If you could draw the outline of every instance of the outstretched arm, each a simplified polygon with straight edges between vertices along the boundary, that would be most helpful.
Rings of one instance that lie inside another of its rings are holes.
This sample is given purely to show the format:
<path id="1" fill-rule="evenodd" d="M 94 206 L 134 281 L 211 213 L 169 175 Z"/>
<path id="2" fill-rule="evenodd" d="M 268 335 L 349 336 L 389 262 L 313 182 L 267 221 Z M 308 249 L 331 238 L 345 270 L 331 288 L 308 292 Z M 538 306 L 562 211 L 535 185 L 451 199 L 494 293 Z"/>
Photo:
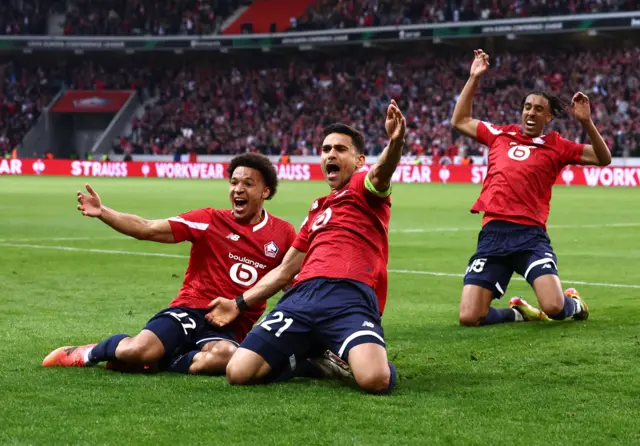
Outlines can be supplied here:
<path id="1" fill-rule="evenodd" d="M 382 194 L 388 192 L 390 188 L 392 176 L 397 167 L 402 155 L 404 144 L 404 140 L 406 129 L 406 120 L 399 109 L 395 100 L 392 100 L 390 105 L 388 106 L 385 124 L 385 128 L 389 137 L 389 142 L 378 159 L 375 165 L 367 174 L 367 178 L 374 190 Z"/>
<path id="2" fill-rule="evenodd" d="M 451 121 L 452 125 L 460 132 L 465 135 L 477 140 L 477 130 L 480 120 L 472 118 L 472 101 L 481 79 L 487 71 L 489 66 L 489 56 L 481 50 L 474 50 L 475 57 L 470 70 L 470 76 L 461 93 L 455 107 Z"/>
<path id="3" fill-rule="evenodd" d="M 291 247 L 286 254 L 281 264 L 277 267 L 268 273 L 256 284 L 250 289 L 243 293 L 243 299 L 246 307 L 251 308 L 256 306 L 270 298 L 288 285 L 299 272 L 306 253 Z M 243 309 L 239 308 L 236 301 L 221 297 L 218 297 L 211 302 L 208 307 L 211 311 L 206 316 L 207 321 L 215 326 L 224 326 L 232 322 L 240 313 Z"/>
<path id="4" fill-rule="evenodd" d="M 580 122 L 588 136 L 591 144 L 584 146 L 579 163 L 582 165 L 587 165 L 606 166 L 610 164 L 612 159 L 608 146 L 600 134 L 592 120 L 590 115 L 591 113 L 589 99 L 584 93 L 579 92 L 574 95 L 571 104 L 571 110 L 575 116 Z"/>
<path id="5" fill-rule="evenodd" d="M 117 231 L 131 237 L 141 240 L 149 240 L 164 243 L 176 243 L 170 224 L 168 220 L 147 220 L 135 215 L 123 213 L 114 210 L 102 205 L 100 197 L 90 185 L 86 184 L 85 186 L 90 195 L 77 191 L 78 208 L 84 216 L 92 217 L 99 219 Z"/>

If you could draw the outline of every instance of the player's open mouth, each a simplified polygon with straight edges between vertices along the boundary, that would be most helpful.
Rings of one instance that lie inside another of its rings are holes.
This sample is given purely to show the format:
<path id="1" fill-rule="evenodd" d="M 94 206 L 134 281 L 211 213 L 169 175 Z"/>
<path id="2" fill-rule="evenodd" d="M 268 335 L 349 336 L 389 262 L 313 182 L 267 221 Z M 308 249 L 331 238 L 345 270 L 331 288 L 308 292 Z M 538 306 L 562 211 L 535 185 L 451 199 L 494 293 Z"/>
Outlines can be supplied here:
<path id="1" fill-rule="evenodd" d="M 525 127 L 528 129 L 534 129 L 536 124 L 534 120 L 529 119 L 525 121 Z"/>
<path id="2" fill-rule="evenodd" d="M 241 212 L 245 210 L 247 206 L 248 202 L 248 200 L 239 198 L 235 198 L 233 201 L 233 208 L 235 212 Z"/>
<path id="3" fill-rule="evenodd" d="M 340 169 L 338 165 L 333 163 L 327 163 L 326 166 L 327 178 L 331 180 L 336 178 L 340 171 Z"/>

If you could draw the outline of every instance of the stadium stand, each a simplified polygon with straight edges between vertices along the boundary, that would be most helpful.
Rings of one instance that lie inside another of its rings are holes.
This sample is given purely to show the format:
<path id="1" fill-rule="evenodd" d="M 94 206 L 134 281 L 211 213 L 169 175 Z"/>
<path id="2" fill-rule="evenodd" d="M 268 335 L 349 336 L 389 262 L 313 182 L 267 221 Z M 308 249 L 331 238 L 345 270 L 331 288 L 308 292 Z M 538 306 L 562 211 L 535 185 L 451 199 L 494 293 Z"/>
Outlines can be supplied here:
<path id="1" fill-rule="evenodd" d="M 73 0 L 66 17 L 64 28 L 64 35 L 203 35 L 215 33 L 225 18 L 236 10 L 240 4 L 240 0 L 173 0 L 167 1 L 149 0 Z"/>
<path id="2" fill-rule="evenodd" d="M 4 155 L 18 145 L 26 133 L 39 116 L 41 111 L 51 100 L 60 87 L 60 83 L 56 85 L 57 74 L 39 69 L 23 69 L 10 63 L 0 66 L 0 80 L 1 84 L 0 95 L 0 155 Z"/>
<path id="3" fill-rule="evenodd" d="M 133 122 L 133 132 L 118 142 L 116 150 L 150 154 L 172 154 L 177 151 L 204 154 L 223 154 L 254 150 L 269 153 L 314 154 L 324 125 L 337 119 L 355 125 L 366 133 L 369 154 L 378 154 L 387 140 L 377 119 L 391 98 L 397 98 L 406 110 L 410 129 L 407 141 L 412 153 L 450 157 L 460 153 L 482 155 L 482 147 L 456 135 L 449 123 L 454 104 L 467 76 L 469 52 L 434 53 L 420 55 L 394 54 L 363 55 L 350 57 L 324 56 L 275 58 L 264 55 L 232 64 L 219 65 L 212 61 L 170 60 L 163 66 L 148 62 L 146 68 L 134 68 L 119 61 L 111 68 L 86 61 L 64 69 L 23 69 L 10 65 L 4 67 L 1 134 L 7 135 L 12 145 L 18 143 L 43 106 L 62 85 L 83 89 L 107 89 L 134 88 L 149 98 L 144 115 Z M 616 156 L 627 154 L 640 156 L 639 97 L 640 47 L 627 50 L 605 50 L 576 52 L 548 51 L 537 54 L 506 52 L 493 54 L 492 75 L 485 79 L 474 104 L 474 115 L 496 123 L 520 120 L 519 106 L 524 92 L 534 89 L 550 90 L 569 101 L 571 92 L 582 90 L 591 96 L 594 118 Z M 584 139 L 579 124 L 571 119 L 554 121 L 551 127 L 576 140 Z"/>
<path id="4" fill-rule="evenodd" d="M 101 35 L 206 35 L 218 32 L 223 21 L 243 5 L 250 6 L 224 30 L 224 34 L 258 33 L 376 26 L 532 17 L 569 14 L 632 11 L 640 10 L 640 0 L 578 0 L 562 1 L 520 0 L 440 0 L 426 2 L 422 0 L 176 0 L 71 0 L 62 4 L 66 13 L 63 28 L 64 35 L 96 36 Z M 55 4 L 58 8 L 62 2 L 51 0 L 5 0 L 0 6 L 0 34 L 47 35 L 47 14 Z"/>
<path id="5" fill-rule="evenodd" d="M 0 34 L 7 35 L 39 35 L 46 34 L 47 23 L 46 20 L 49 9 L 51 5 L 51 1 L 47 0 L 3 0 L 0 4 Z"/>
<path id="6" fill-rule="evenodd" d="M 418 56 L 397 56 L 315 60 L 296 59 L 273 69 L 265 59 L 263 67 L 252 66 L 227 68 L 203 65 L 180 69 L 164 82 L 157 102 L 148 108 L 131 141 L 138 153 L 172 153 L 176 148 L 211 154 L 256 150 L 274 154 L 284 151 L 299 154 L 314 154 L 314 143 L 321 139 L 321 128 L 330 121 L 341 120 L 362 128 L 367 136 L 369 153 L 377 154 L 387 142 L 377 120 L 391 97 L 403 103 L 410 121 L 408 143 L 415 154 L 457 155 L 461 147 L 467 153 L 479 156 L 481 148 L 454 133 L 449 123 L 454 104 L 467 76 L 466 54 L 442 55 L 431 54 Z M 487 77 L 474 105 L 475 115 L 494 122 L 520 121 L 520 101 L 525 91 L 542 89 L 561 94 L 568 102 L 570 93 L 581 89 L 591 96 L 594 117 L 618 156 L 626 149 L 639 155 L 640 144 L 638 95 L 640 47 L 629 51 L 606 51 L 571 54 L 551 52 L 538 55 L 510 53 L 495 54 L 492 76 Z M 576 140 L 584 139 L 578 122 L 568 119 L 555 121 L 552 127 Z"/>
<path id="7" fill-rule="evenodd" d="M 419 0 L 318 0 L 300 17 L 293 21 L 289 31 L 294 31 L 393 25 L 404 25 L 424 23 L 451 22 L 508 18 L 517 18 L 585 13 L 633 11 L 640 9 L 640 2 L 636 0 L 592 0 L 548 1 L 534 0 L 524 1 L 502 0 L 483 0 L 433 1 L 427 2 Z"/>

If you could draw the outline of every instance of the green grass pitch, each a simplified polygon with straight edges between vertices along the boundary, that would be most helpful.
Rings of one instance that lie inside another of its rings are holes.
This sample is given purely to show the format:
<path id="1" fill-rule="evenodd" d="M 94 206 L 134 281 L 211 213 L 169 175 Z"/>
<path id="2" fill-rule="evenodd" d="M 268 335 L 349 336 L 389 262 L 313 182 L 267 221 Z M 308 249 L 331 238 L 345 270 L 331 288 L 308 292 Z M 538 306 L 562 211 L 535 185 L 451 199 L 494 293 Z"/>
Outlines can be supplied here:
<path id="1" fill-rule="evenodd" d="M 565 288 L 573 281 L 592 309 L 587 322 L 533 323 L 476 328 L 458 327 L 457 314 L 463 272 L 474 247 L 481 219 L 467 212 L 479 192 L 479 185 L 395 185 L 391 223 L 389 299 L 384 321 L 388 350 L 401 374 L 396 392 L 390 397 L 369 396 L 336 383 L 301 380 L 266 387 L 232 388 L 221 378 L 174 375 L 134 376 L 93 369 L 42 369 L 42 358 L 57 345 L 93 343 L 117 332 L 134 334 L 175 296 L 183 277 L 189 245 L 163 245 L 123 238 L 97 220 L 82 217 L 76 210 L 75 193 L 85 182 L 80 178 L 1 177 L 0 186 L 0 444 L 140 444 L 258 444 L 262 445 L 373 444 L 528 444 L 640 444 L 640 270 L 640 193 L 637 189 L 555 188 L 549 229 Z M 196 207 L 227 207 L 227 184 L 219 181 L 120 179 L 91 179 L 107 206 L 153 219 L 169 217 Z M 267 210 L 300 226 L 314 198 L 327 193 L 325 183 L 283 183 Z M 519 295 L 536 302 L 526 282 L 513 280 L 506 294 Z"/>

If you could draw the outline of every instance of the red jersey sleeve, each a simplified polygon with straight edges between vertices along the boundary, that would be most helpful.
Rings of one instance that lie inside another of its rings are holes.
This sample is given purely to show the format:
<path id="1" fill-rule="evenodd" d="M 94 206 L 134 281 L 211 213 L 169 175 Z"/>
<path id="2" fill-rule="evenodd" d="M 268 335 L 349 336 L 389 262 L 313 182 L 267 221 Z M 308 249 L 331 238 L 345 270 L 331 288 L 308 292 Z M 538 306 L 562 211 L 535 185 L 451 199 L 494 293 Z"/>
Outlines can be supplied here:
<path id="1" fill-rule="evenodd" d="M 178 242 L 188 241 L 193 242 L 203 236 L 209 226 L 212 222 L 212 209 L 200 209 L 198 210 L 193 210 L 168 219 L 175 239 Z"/>
<path id="2" fill-rule="evenodd" d="M 297 235 L 294 240 L 292 246 L 299 251 L 303 252 L 307 252 L 309 248 L 309 231 L 308 227 L 309 219 L 308 215 L 304 220 Z"/>
<path id="3" fill-rule="evenodd" d="M 293 245 L 293 243 L 297 237 L 297 234 L 295 229 L 293 225 L 290 225 L 289 228 L 289 233 L 287 237 L 288 248 L 289 247 Z"/>
<path id="4" fill-rule="evenodd" d="M 495 126 L 492 124 L 486 122 L 480 121 L 478 125 L 477 130 L 476 140 L 490 148 L 497 136 L 501 135 L 505 130 L 505 126 Z"/>
<path id="5" fill-rule="evenodd" d="M 577 143 L 563 138 L 559 138 L 559 143 L 561 150 L 564 165 L 573 164 L 579 163 L 585 144 Z"/>

